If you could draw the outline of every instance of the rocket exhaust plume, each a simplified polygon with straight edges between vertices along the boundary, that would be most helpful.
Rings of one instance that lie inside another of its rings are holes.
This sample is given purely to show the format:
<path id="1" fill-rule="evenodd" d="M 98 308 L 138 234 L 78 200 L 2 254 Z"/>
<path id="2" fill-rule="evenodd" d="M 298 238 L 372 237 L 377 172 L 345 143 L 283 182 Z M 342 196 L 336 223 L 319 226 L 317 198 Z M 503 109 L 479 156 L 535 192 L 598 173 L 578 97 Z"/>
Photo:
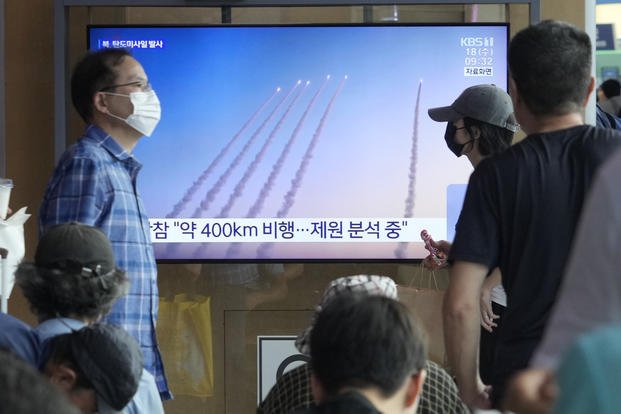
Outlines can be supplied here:
<path id="1" fill-rule="evenodd" d="M 209 165 L 186 191 L 181 200 L 177 202 L 171 211 L 165 216 L 168 218 L 178 217 L 181 212 L 183 211 L 194 195 L 227 153 L 231 147 L 269 103 L 280 91 L 280 88 L 277 88 L 272 95 L 268 97 L 250 117 L 233 137 L 229 141 L 225 146 L 212 161 Z"/>
<path id="2" fill-rule="evenodd" d="M 256 217 L 261 210 L 273 186 L 274 182 L 278 176 L 283 165 L 303 125 L 308 114 L 313 107 L 316 100 L 328 82 L 329 78 L 328 76 L 311 99 L 304 112 L 300 118 L 289 139 L 272 168 L 272 170 L 266 182 L 262 188 L 255 202 L 246 215 L 246 218 Z M 237 254 L 239 250 L 239 243 L 233 243 L 228 249 L 225 256 L 227 258 L 234 258 Z M 311 82 L 307 81 L 306 86 Z"/>
<path id="3" fill-rule="evenodd" d="M 253 206 L 249 210 L 246 217 L 256 217 L 260 212 L 272 188 L 274 183 L 280 172 L 289 154 L 292 147 L 296 140 L 298 135 L 302 128 L 307 117 L 319 96 L 329 80 L 327 77 L 311 99 L 306 109 L 300 118 L 289 139 L 274 165 L 268 179 L 261 190 L 257 199 Z"/>
<path id="4" fill-rule="evenodd" d="M 281 208 L 277 213 L 277 217 L 281 218 L 286 216 L 294 203 L 296 194 L 299 189 L 305 174 L 307 168 L 312 158 L 314 150 L 320 137 L 327 118 L 336 99 L 340 93 L 347 78 L 346 76 L 341 81 L 336 91 L 329 102 L 322 116 L 304 155 L 300 165 L 293 180 L 292 180 L 290 189 L 285 196 L 285 200 Z"/>
<path id="5" fill-rule="evenodd" d="M 418 147 L 418 129 L 420 110 L 420 100 L 422 85 L 422 78 L 419 83 L 416 100 L 413 126 L 412 137 L 412 143 L 410 157 L 408 192 L 405 202 L 405 211 L 404 218 L 410 218 L 413 216 L 415 193 L 417 159 Z M 404 258 L 405 256 L 408 242 L 401 242 L 395 252 L 396 258 Z"/>
<path id="6" fill-rule="evenodd" d="M 344 86 L 344 84 L 348 77 L 346 75 L 338 85 L 337 89 L 327 105 L 325 110 L 314 133 L 312 138 L 303 156 L 302 160 L 293 180 L 291 181 L 291 185 L 289 190 L 284 197 L 285 198 L 281 208 L 277 213 L 277 218 L 282 218 L 286 216 L 293 205 L 295 201 L 295 197 L 301 185 L 307 168 L 312 158 L 314 150 L 316 146 L 328 116 L 334 103 Z M 266 257 L 268 251 L 271 245 L 263 243 L 258 249 L 258 257 Z"/>
<path id="7" fill-rule="evenodd" d="M 263 159 L 267 150 L 273 141 L 277 133 L 288 116 L 291 110 L 294 106 L 304 90 L 305 90 L 308 83 L 296 93 L 265 141 L 263 145 L 252 161 L 235 187 L 227 202 L 220 212 L 217 218 L 227 218 L 235 201 L 242 195 L 248 181 L 252 176 Z M 301 81 L 298 81 L 297 85 L 301 85 Z"/>
<path id="8" fill-rule="evenodd" d="M 193 213 L 191 217 L 200 217 L 209 207 L 211 203 L 222 188 L 235 168 L 239 165 L 240 161 L 249 149 L 256 139 L 284 102 L 300 84 L 296 83 L 280 101 L 259 127 L 255 131 L 246 143 L 238 155 L 234 159 L 223 174 L 218 179 L 214 185 L 207 193 Z"/>

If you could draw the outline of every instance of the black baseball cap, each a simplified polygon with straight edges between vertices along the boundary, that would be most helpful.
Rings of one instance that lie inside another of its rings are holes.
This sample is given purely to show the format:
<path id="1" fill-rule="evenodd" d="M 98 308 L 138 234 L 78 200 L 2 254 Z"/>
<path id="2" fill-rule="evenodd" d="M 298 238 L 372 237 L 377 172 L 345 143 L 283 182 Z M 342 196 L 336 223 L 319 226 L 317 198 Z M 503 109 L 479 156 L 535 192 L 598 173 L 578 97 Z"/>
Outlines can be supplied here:
<path id="1" fill-rule="evenodd" d="M 122 328 L 107 324 L 94 324 L 71 333 L 71 349 L 76 363 L 88 381 L 92 384 L 98 399 L 98 413 L 113 413 L 120 412 L 129 402 L 137 392 L 143 369 L 143 357 L 139 346 L 135 339 Z"/>
<path id="2" fill-rule="evenodd" d="M 105 234 L 98 228 L 88 225 L 75 222 L 71 222 L 53 226 L 41 237 L 35 254 L 34 263 L 37 268 L 56 269 L 69 272 L 82 273 L 86 275 L 101 275 L 115 270 L 115 261 L 111 243 Z"/>

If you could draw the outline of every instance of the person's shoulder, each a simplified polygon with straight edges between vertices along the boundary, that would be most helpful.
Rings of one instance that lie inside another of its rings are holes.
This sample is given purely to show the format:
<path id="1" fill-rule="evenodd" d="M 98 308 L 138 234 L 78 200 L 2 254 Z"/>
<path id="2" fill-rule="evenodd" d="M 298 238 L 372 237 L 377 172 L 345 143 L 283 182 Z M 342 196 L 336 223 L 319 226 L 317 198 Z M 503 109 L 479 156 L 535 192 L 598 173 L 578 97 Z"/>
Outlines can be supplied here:
<path id="1" fill-rule="evenodd" d="M 74 156 L 89 157 L 101 158 L 106 155 L 106 150 L 102 147 L 101 142 L 93 139 L 88 136 L 82 136 L 73 146 L 73 152 Z"/>
<path id="2" fill-rule="evenodd" d="M 595 126 L 589 126 L 584 132 L 585 135 L 591 135 L 600 138 L 613 139 L 617 140 L 621 140 L 621 130 L 612 128 L 603 128 Z"/>
<path id="3" fill-rule="evenodd" d="M 98 144 L 87 137 L 81 137 L 80 139 L 65 150 L 60 159 L 57 166 L 57 174 L 62 171 L 67 174 L 77 170 L 82 171 L 86 170 L 99 171 L 103 171 L 102 166 L 108 165 L 110 161 L 110 157 L 107 151 Z"/>
<path id="4" fill-rule="evenodd" d="M 479 162 L 470 177 L 470 182 L 473 183 L 485 179 L 489 180 L 497 176 L 503 172 L 512 170 L 516 164 L 517 160 L 511 147 L 503 152 L 487 157 Z"/>
<path id="5" fill-rule="evenodd" d="M 621 146 L 621 131 L 608 128 L 603 128 L 590 125 L 579 125 L 562 129 L 529 135 L 523 140 L 509 148 L 505 153 L 524 153 L 527 159 L 529 154 L 539 156 L 543 154 L 549 154 L 550 152 L 565 153 L 572 148 L 581 151 L 585 148 L 593 148 L 599 150 L 613 149 Z"/>
<path id="6" fill-rule="evenodd" d="M 426 377 L 423 387 L 423 391 L 420 403 L 422 413 L 437 413 L 441 412 L 464 413 L 468 411 L 464 403 L 461 401 L 456 383 L 447 371 L 435 362 L 427 360 L 425 365 Z"/>
<path id="7" fill-rule="evenodd" d="M 596 159 L 602 161 L 606 159 L 619 148 L 621 148 L 621 130 L 609 129 L 592 126 L 588 126 L 583 129 L 579 135 L 575 137 L 575 141 L 580 143 L 579 147 L 581 151 L 586 150 L 586 154 L 591 154 Z"/>
<path id="8" fill-rule="evenodd" d="M 32 334 L 32 327 L 24 322 L 13 316 L 5 313 L 0 313 L 0 333 L 6 334 L 10 334 L 14 333 L 19 332 L 26 334 Z"/>
<path id="9" fill-rule="evenodd" d="M 67 148 L 62 155 L 59 162 L 59 165 L 64 166 L 70 165 L 76 162 L 80 162 L 84 161 L 89 162 L 94 162 L 102 158 L 104 154 L 100 146 L 88 139 L 88 137 L 81 137 L 74 143 Z"/>
<path id="10" fill-rule="evenodd" d="M 267 414 L 273 413 L 288 412 L 297 409 L 304 410 L 310 407 L 312 403 L 312 398 L 310 384 L 310 369 L 308 364 L 306 363 L 288 371 L 281 376 L 270 390 L 265 398 L 259 405 L 260 412 Z"/>
<path id="11" fill-rule="evenodd" d="M 4 313 L 0 313 L 0 348 L 5 348 L 27 362 L 33 365 L 37 365 L 40 344 L 38 339 L 33 330 L 29 325 L 14 317 Z"/>

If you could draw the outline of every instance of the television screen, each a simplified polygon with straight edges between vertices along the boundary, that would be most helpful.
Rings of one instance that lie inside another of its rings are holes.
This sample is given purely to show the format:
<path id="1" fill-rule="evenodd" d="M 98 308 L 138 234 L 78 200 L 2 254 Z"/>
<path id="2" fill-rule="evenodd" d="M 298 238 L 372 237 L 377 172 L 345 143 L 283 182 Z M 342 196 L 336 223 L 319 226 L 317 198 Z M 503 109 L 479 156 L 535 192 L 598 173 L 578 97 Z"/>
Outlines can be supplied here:
<path id="1" fill-rule="evenodd" d="M 431 107 L 449 105 L 466 87 L 489 82 L 506 89 L 508 28 L 505 24 L 472 25 L 323 25 L 301 26 L 151 26 L 89 27 L 89 48 L 94 49 L 112 47 L 128 48 L 142 64 L 162 104 L 162 120 L 151 137 L 143 137 L 135 149 L 135 157 L 144 165 L 137 184 L 150 218 L 152 240 L 158 261 L 398 260 L 421 259 L 427 255 L 419 234 L 425 228 L 434 239 L 445 239 L 451 234 L 462 203 L 463 189 L 473 168 L 465 157 L 456 158 L 446 147 L 443 137 L 446 125 L 431 121 L 426 112 Z"/>

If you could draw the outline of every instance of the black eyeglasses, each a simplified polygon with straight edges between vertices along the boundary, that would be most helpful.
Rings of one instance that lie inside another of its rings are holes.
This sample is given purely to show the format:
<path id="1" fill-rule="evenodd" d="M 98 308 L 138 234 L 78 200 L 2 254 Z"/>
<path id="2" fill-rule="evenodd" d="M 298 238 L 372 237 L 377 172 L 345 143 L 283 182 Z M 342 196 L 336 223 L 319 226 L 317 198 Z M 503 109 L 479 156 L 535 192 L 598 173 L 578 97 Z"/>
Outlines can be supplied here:
<path id="1" fill-rule="evenodd" d="M 146 81 L 141 80 L 139 81 L 135 81 L 122 84 L 117 84 L 108 86 L 100 89 L 99 91 L 102 92 L 108 91 L 114 89 L 125 86 L 135 86 L 142 90 L 140 91 L 146 92 L 152 90 L 152 87 L 150 83 Z"/>

